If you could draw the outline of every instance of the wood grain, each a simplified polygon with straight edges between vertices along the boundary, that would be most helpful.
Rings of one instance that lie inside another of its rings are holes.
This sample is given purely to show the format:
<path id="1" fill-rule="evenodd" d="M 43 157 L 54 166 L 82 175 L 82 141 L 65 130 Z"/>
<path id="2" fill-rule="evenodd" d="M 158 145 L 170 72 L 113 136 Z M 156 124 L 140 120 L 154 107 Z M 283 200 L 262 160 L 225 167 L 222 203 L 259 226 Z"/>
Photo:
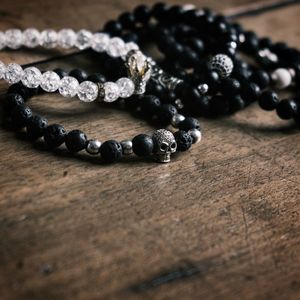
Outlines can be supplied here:
<path id="1" fill-rule="evenodd" d="M 21 133 L 16 135 L 1 128 L 0 211 L 0 300 L 116 299 L 300 299 L 300 225 L 299 221 L 300 201 L 300 132 L 292 125 L 279 121 L 273 113 L 264 113 L 255 105 L 231 117 L 215 120 L 201 120 L 204 130 L 203 142 L 188 153 L 174 157 L 172 163 L 163 165 L 134 158 L 112 166 L 103 165 L 98 158 L 90 158 L 83 154 L 73 157 L 62 152 L 49 153 L 39 145 L 33 146 L 24 139 Z M 38 28 L 53 27 L 68 27 L 96 29 L 106 20 L 135 5 L 139 1 L 39 1 L 2 1 L 0 12 L 0 30 L 15 26 L 23 28 L 34 23 Z M 52 122 L 61 122 L 68 129 L 81 128 L 91 137 L 124 139 L 141 132 L 152 132 L 151 126 L 121 110 L 110 107 L 84 104 L 54 96 L 44 96 L 31 100 L 34 111 L 44 114 Z M 261 35 L 269 35 L 276 40 L 285 40 L 294 46 L 300 46 L 300 33 L 297 25 L 300 6 L 292 6 L 253 17 L 239 20 L 248 28 L 256 30 Z M 92 72 L 97 66 L 90 56 L 80 56 L 52 63 L 49 67 L 63 66 L 69 69 L 79 65 Z M 248 3 L 243 0 L 225 1 L 199 1 L 198 5 L 209 5 L 216 9 L 233 11 Z M 23 63 L 52 55 L 9 52 L 1 54 L 1 58 L 8 60 L 18 57 Z"/>

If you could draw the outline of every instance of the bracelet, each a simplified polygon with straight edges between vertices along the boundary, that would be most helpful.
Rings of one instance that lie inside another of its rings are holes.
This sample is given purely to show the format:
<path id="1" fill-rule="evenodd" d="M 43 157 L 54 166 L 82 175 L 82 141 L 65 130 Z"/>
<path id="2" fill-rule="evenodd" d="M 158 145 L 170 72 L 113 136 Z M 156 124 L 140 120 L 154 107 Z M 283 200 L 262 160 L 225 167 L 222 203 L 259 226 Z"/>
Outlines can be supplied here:
<path id="1" fill-rule="evenodd" d="M 58 90 L 63 97 L 73 97 L 77 96 L 82 102 L 90 102 L 98 99 L 105 102 L 113 102 L 119 98 L 127 98 L 135 94 L 144 94 L 146 85 L 151 75 L 151 65 L 135 43 L 131 42 L 125 43 L 121 38 L 117 37 L 110 38 L 108 34 L 102 33 L 97 33 L 93 34 L 89 31 L 85 30 L 81 30 L 76 33 L 70 29 L 63 29 L 58 32 L 48 29 L 41 32 L 32 28 L 22 31 L 18 29 L 12 29 L 8 30 L 4 33 L 0 31 L 0 50 L 6 47 L 10 49 L 18 49 L 22 46 L 33 48 L 39 46 L 47 48 L 53 48 L 57 46 L 65 49 L 76 47 L 81 50 L 90 48 L 97 52 L 101 53 L 106 52 L 110 57 L 117 58 L 121 57 L 125 62 L 129 78 L 125 77 L 120 78 L 115 82 L 110 81 L 99 84 L 89 81 L 84 81 L 79 83 L 77 79 L 71 76 L 65 76 L 61 78 L 54 71 L 49 71 L 42 73 L 37 67 L 30 67 L 23 69 L 19 64 L 13 63 L 6 65 L 0 61 L 0 79 L 5 79 L 10 85 L 21 81 L 25 87 L 32 88 L 40 87 L 47 92 L 54 92 Z"/>
<path id="2" fill-rule="evenodd" d="M 151 136 L 144 134 L 140 134 L 136 136 L 131 140 L 125 140 L 120 142 L 113 140 L 109 140 L 103 143 L 96 139 L 88 139 L 86 135 L 80 130 L 74 130 L 67 132 L 62 125 L 56 124 L 48 125 L 48 121 L 44 117 L 37 115 L 33 115 L 32 110 L 24 103 L 32 96 L 40 93 L 40 89 L 31 89 L 20 83 L 12 85 L 6 96 L 4 103 L 4 108 L 10 122 L 16 130 L 26 128 L 26 132 L 27 136 L 30 140 L 34 141 L 42 137 L 49 149 L 54 149 L 65 143 L 67 150 L 72 153 L 75 153 L 85 149 L 87 153 L 93 155 L 100 154 L 104 161 L 110 163 L 120 160 L 123 155 L 129 155 L 133 153 L 141 157 L 146 157 L 153 156 L 156 161 L 164 163 L 169 162 L 172 154 L 178 151 L 185 151 L 189 149 L 193 143 L 198 143 L 201 139 L 201 134 L 199 122 L 195 119 L 191 117 L 185 117 L 177 113 L 176 109 L 171 105 L 161 104 L 159 99 L 154 96 L 148 95 L 137 95 L 135 99 L 127 99 L 125 105 L 132 108 L 136 105 L 141 114 L 148 118 L 158 115 L 163 122 L 172 124 L 174 128 L 180 128 L 174 134 L 170 131 L 165 129 L 156 130 Z M 59 73 L 63 72 L 60 69 Z"/>

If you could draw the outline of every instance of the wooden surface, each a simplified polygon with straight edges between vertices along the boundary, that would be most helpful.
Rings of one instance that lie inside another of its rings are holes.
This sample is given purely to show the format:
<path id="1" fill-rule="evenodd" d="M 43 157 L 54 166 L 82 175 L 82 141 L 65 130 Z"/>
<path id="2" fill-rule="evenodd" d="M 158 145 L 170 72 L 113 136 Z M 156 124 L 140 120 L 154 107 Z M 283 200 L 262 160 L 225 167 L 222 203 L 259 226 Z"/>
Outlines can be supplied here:
<path id="1" fill-rule="evenodd" d="M 22 136 L 1 129 L 0 210 L 0 300 L 124 299 L 300 299 L 300 133 L 292 125 L 279 121 L 273 113 L 264 113 L 256 105 L 234 116 L 217 120 L 201 120 L 204 130 L 203 142 L 187 153 L 174 157 L 170 164 L 160 164 L 134 159 L 111 166 L 102 165 L 97 158 L 88 158 L 84 153 L 75 157 L 60 153 L 52 154 L 25 141 Z M 25 28 L 34 25 L 40 29 L 65 27 L 98 29 L 104 21 L 135 5 L 139 1 L 102 1 L 96 0 L 76 1 L 18 1 L 2 0 L 0 7 L 0 30 L 15 27 Z M 81 104 L 76 101 L 63 99 L 57 96 L 44 96 L 31 101 L 34 110 L 47 116 L 51 122 L 61 122 L 68 129 L 81 128 L 91 137 L 124 139 L 141 132 L 151 132 L 152 128 L 144 122 L 113 108 Z M 256 30 L 262 35 L 270 35 L 276 40 L 284 40 L 300 48 L 299 16 L 300 4 L 239 20 L 248 28 Z M 220 11 L 233 12 L 264 4 L 260 1 L 234 0 L 229 1 L 205 0 L 195 4 L 211 7 Z M 79 65 L 91 72 L 95 67 L 89 57 L 80 56 L 52 63 L 49 67 L 65 66 L 69 69 Z M 23 51 L 0 53 L 5 62 L 16 58 L 22 63 L 53 55 L 53 52 L 32 54 Z M 2 83 L 1 93 L 6 89 Z"/>

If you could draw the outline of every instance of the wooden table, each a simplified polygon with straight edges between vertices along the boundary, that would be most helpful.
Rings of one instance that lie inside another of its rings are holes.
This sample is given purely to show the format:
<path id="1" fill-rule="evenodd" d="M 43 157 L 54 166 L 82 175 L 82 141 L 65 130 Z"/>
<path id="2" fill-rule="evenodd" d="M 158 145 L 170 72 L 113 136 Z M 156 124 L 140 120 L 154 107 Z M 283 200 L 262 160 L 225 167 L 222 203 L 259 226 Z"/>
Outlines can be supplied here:
<path id="1" fill-rule="evenodd" d="M 204 130 L 203 142 L 188 153 L 175 157 L 170 164 L 160 164 L 134 159 L 114 165 L 103 165 L 98 158 L 90 159 L 84 153 L 74 157 L 60 153 L 52 154 L 24 140 L 23 136 L 1 128 L 0 225 L 0 299 L 52 300 L 63 299 L 300 299 L 300 131 L 289 123 L 279 121 L 274 113 L 265 113 L 254 105 L 234 116 L 215 120 L 201 120 Z M 2 0 L 0 6 L 0 30 L 16 27 L 23 28 L 34 26 L 40 29 L 65 27 L 99 29 L 106 20 L 113 18 L 126 9 L 131 9 L 140 1 L 59 0 L 45 1 L 25 0 Z M 91 136 L 121 139 L 152 130 L 151 125 L 113 108 L 88 105 L 54 96 L 31 100 L 34 110 L 47 116 L 51 122 L 61 122 L 67 129 L 80 128 Z M 275 9 L 260 10 L 258 15 L 238 18 L 246 28 L 255 30 L 261 35 L 270 35 L 275 41 L 284 40 L 293 46 L 300 46 L 300 34 L 299 23 L 300 5 L 290 5 Z M 274 1 L 228 0 L 192 1 L 199 6 L 206 6 L 230 14 L 273 5 Z M 17 59 L 22 64 L 62 54 L 54 51 L 1 52 L 0 58 L 6 61 Z M 67 59 L 53 61 L 44 67 L 65 67 L 69 70 L 78 66 L 93 72 L 97 63 L 88 56 L 80 55 Z M 1 84 L 0 91 L 4 93 L 6 86 Z"/>

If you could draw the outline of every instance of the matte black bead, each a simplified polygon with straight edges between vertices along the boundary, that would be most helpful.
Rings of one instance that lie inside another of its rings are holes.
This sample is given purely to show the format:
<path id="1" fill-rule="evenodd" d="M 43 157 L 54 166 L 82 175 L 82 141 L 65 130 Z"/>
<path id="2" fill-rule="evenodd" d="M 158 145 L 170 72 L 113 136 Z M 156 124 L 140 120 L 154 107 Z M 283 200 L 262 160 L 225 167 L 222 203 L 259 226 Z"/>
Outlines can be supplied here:
<path id="1" fill-rule="evenodd" d="M 256 83 L 252 82 L 243 82 L 242 85 L 241 91 L 241 95 L 244 100 L 249 103 L 257 101 L 260 95 L 260 89 L 258 85 Z"/>
<path id="2" fill-rule="evenodd" d="M 109 21 L 105 24 L 104 29 L 104 31 L 110 33 L 112 35 L 119 35 L 121 33 L 122 29 L 122 24 L 120 22 L 116 21 Z"/>
<path id="3" fill-rule="evenodd" d="M 119 21 L 122 25 L 124 29 L 131 29 L 135 27 L 135 18 L 134 14 L 133 14 L 129 12 L 124 12 L 126 13 L 122 13 L 119 18 Z"/>
<path id="4" fill-rule="evenodd" d="M 225 79 L 221 80 L 220 87 L 221 91 L 223 94 L 223 95 L 231 97 L 237 95 L 240 91 L 240 87 L 241 87 L 240 83 L 237 79 L 231 78 L 223 78 Z"/>
<path id="5" fill-rule="evenodd" d="M 4 102 L 4 109 L 8 112 L 9 112 L 15 108 L 15 107 L 20 105 L 24 105 L 24 101 L 23 97 L 19 94 L 14 93 L 10 93 L 6 95 Z"/>
<path id="6" fill-rule="evenodd" d="M 281 119 L 287 120 L 292 118 L 296 116 L 298 111 L 298 105 L 296 101 L 292 99 L 283 99 L 285 100 L 281 100 L 277 106 L 276 110 L 278 115 Z"/>
<path id="7" fill-rule="evenodd" d="M 272 111 L 272 110 L 276 109 L 276 108 L 280 101 L 278 95 L 273 91 L 266 91 L 261 94 L 261 95 L 258 102 L 261 108 L 268 111 Z"/>
<path id="8" fill-rule="evenodd" d="M 80 83 L 86 80 L 88 76 L 86 72 L 80 69 L 76 69 L 72 70 L 69 74 L 69 76 L 76 78 L 79 82 Z"/>
<path id="9" fill-rule="evenodd" d="M 25 127 L 28 121 L 32 116 L 32 112 L 30 108 L 28 106 L 24 105 L 18 105 L 12 110 L 11 114 L 11 118 L 13 126 L 18 127 L 16 128 L 21 128 Z"/>
<path id="10" fill-rule="evenodd" d="M 144 5 L 140 5 L 136 7 L 133 12 L 136 20 L 139 22 L 143 23 L 147 23 L 149 20 L 151 16 L 151 10 L 148 6 Z"/>
<path id="11" fill-rule="evenodd" d="M 141 98 L 143 99 L 140 100 L 141 114 L 146 117 L 150 118 L 157 112 L 161 105 L 161 103 L 159 99 L 156 96 L 152 95 L 147 95 Z"/>
<path id="12" fill-rule="evenodd" d="M 106 79 L 104 75 L 100 73 L 95 73 L 97 74 L 93 74 L 87 77 L 87 80 L 95 83 L 103 83 L 107 80 Z"/>
<path id="13" fill-rule="evenodd" d="M 64 143 L 66 134 L 67 134 L 66 131 L 63 126 L 62 126 L 58 124 L 52 124 L 47 127 L 44 132 L 44 138 L 45 142 L 50 149 L 58 147 L 62 144 Z"/>
<path id="14" fill-rule="evenodd" d="M 244 101 L 240 95 L 237 95 L 229 99 L 229 112 L 233 113 L 238 111 L 244 108 L 246 105 L 245 101 Z"/>
<path id="15" fill-rule="evenodd" d="M 59 75 L 60 78 L 62 78 L 69 75 L 68 74 L 65 70 L 64 70 L 60 68 L 57 68 L 53 70 L 57 75 Z"/>
<path id="16" fill-rule="evenodd" d="M 177 151 L 185 151 L 189 149 L 192 145 L 193 144 L 193 140 L 190 134 L 185 131 L 180 130 L 176 132 L 175 132 L 174 136 L 177 144 Z"/>
<path id="17" fill-rule="evenodd" d="M 171 123 L 172 118 L 177 112 L 177 111 L 176 107 L 170 104 L 162 104 L 157 113 L 158 120 L 161 125 L 167 125 Z"/>
<path id="18" fill-rule="evenodd" d="M 270 83 L 270 77 L 268 73 L 262 70 L 258 70 L 253 72 L 250 78 L 252 82 L 256 83 L 261 89 L 263 89 L 267 88 Z"/>
<path id="19" fill-rule="evenodd" d="M 43 136 L 44 132 L 48 125 L 48 121 L 45 118 L 38 115 L 36 115 L 29 119 L 29 120 L 27 123 L 26 130 L 27 128 L 27 135 L 30 139 L 34 140 L 42 136 Z"/>
<path id="20" fill-rule="evenodd" d="M 149 136 L 145 134 L 142 134 L 135 136 L 132 141 L 133 148 L 133 152 L 138 156 L 144 157 L 149 156 L 152 154 L 154 145 L 153 142 L 152 137 Z"/>
<path id="21" fill-rule="evenodd" d="M 82 131 L 78 130 L 72 130 L 66 135 L 65 139 L 65 143 L 68 150 L 73 153 L 78 152 L 84 149 L 85 149 L 87 142 L 87 137 Z"/>
<path id="22" fill-rule="evenodd" d="M 200 125 L 199 121 L 195 118 L 191 117 L 186 117 L 183 121 L 178 124 L 178 128 L 181 130 L 185 131 L 189 131 L 191 129 L 200 129 Z"/>
<path id="23" fill-rule="evenodd" d="M 104 142 L 100 148 L 100 153 L 104 161 L 110 163 L 114 162 L 122 158 L 122 147 L 120 143 L 114 140 L 107 140 L 109 141 Z"/>

